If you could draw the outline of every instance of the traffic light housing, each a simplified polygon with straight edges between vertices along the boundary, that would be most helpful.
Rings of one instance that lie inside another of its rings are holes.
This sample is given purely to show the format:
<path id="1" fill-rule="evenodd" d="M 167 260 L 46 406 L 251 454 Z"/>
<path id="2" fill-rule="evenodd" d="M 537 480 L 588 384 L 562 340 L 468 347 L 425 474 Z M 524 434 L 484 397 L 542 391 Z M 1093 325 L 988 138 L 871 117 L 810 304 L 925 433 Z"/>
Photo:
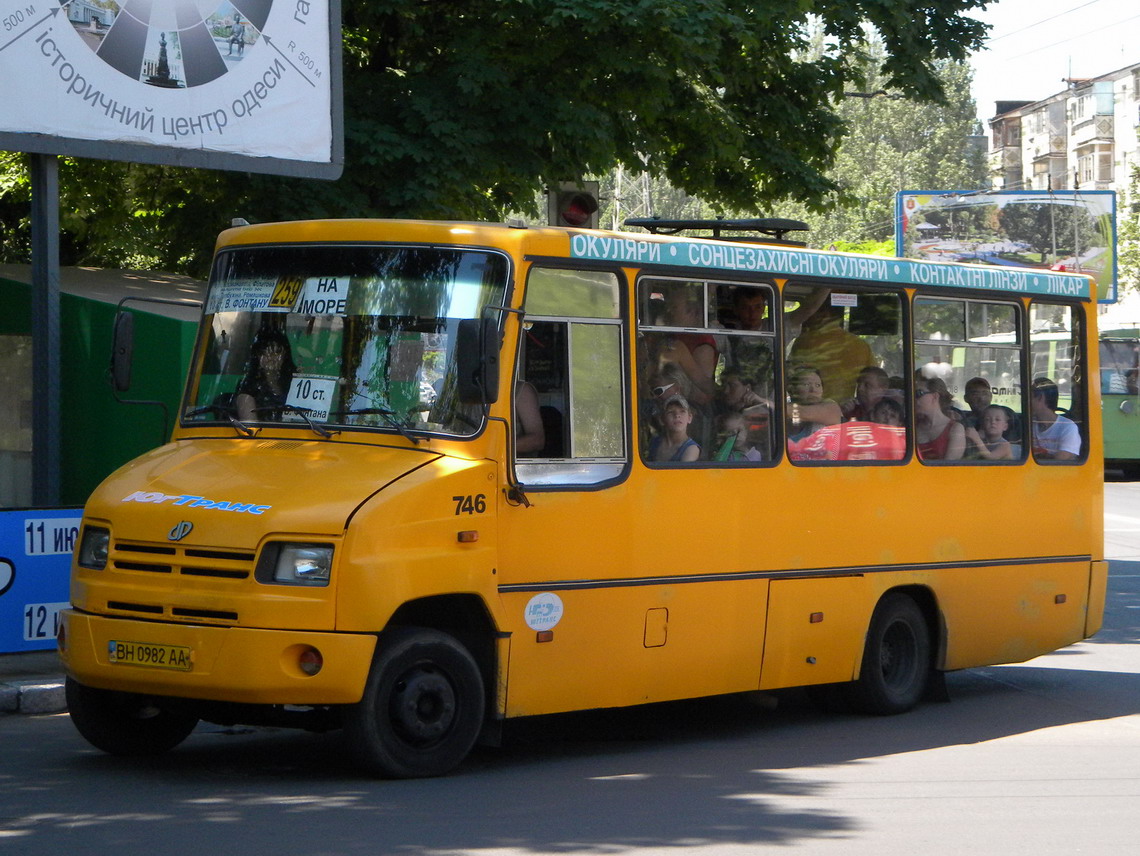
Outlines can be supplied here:
<path id="1" fill-rule="evenodd" d="M 588 181 L 580 183 L 562 182 L 557 189 L 548 190 L 548 221 L 550 225 L 577 228 L 598 228 L 599 216 L 599 181 Z"/>

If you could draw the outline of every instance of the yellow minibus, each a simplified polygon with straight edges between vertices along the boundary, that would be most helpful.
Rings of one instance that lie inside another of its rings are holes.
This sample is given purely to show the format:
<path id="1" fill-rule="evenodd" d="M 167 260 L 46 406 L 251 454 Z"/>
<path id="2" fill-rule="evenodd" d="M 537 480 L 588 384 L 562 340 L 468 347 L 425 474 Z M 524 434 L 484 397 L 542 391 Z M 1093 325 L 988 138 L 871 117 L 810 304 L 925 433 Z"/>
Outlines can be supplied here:
<path id="1" fill-rule="evenodd" d="M 1106 581 L 1102 536 L 1102 456 L 1092 292 L 1087 276 L 812 251 L 782 240 L 787 221 L 731 221 L 733 239 L 691 237 L 666 224 L 648 234 L 453 222 L 348 220 L 245 225 L 220 235 L 185 395 L 171 441 L 114 472 L 87 501 L 60 638 L 72 721 L 93 746 L 120 755 L 160 754 L 183 741 L 200 721 L 343 729 L 347 750 L 369 771 L 392 778 L 446 774 L 511 718 L 802 686 L 874 715 L 915 707 L 950 669 L 1023 661 L 1093 635 L 1101 625 Z M 1051 377 L 1032 373 L 1036 339 L 1069 330 L 1068 359 Z"/>

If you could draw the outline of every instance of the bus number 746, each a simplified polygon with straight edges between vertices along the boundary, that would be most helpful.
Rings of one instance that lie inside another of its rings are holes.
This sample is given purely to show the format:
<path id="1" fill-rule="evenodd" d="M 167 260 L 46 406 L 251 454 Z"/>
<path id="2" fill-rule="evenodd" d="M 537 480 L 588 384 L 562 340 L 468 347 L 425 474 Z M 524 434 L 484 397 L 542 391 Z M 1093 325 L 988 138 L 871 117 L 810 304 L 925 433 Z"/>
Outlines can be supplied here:
<path id="1" fill-rule="evenodd" d="M 463 496 L 453 496 L 452 499 L 456 504 L 455 513 L 456 517 L 462 513 L 471 514 L 481 514 L 485 512 L 486 508 L 486 501 L 484 493 L 473 496 L 469 495 Z"/>

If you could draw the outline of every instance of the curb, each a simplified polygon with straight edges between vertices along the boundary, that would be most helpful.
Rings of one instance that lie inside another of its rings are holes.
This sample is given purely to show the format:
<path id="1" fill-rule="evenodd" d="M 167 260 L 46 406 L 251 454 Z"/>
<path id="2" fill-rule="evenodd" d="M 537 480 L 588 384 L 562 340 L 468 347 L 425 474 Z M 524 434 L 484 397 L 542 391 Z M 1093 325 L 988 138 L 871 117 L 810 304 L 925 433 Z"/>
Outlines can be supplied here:
<path id="1" fill-rule="evenodd" d="M 67 710 L 63 678 L 55 677 L 33 678 L 19 680 L 12 680 L 0 683 L 0 713 L 37 714 L 51 714 L 63 712 Z"/>

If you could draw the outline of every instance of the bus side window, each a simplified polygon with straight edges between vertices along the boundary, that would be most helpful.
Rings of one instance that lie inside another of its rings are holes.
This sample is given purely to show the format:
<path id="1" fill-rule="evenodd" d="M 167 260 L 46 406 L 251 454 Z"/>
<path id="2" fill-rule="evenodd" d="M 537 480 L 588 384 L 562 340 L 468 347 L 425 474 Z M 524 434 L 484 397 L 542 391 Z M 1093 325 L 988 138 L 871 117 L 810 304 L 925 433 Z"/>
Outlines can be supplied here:
<path id="1" fill-rule="evenodd" d="M 1140 339 L 1117 339 L 1102 337 L 1099 343 L 1101 381 L 1102 395 L 1130 395 L 1134 396 L 1138 394 L 1138 367 L 1140 367 Z"/>
<path id="2" fill-rule="evenodd" d="M 795 463 L 901 461 L 906 455 L 906 406 L 901 379 L 906 369 L 903 352 L 902 303 L 899 293 L 848 287 L 809 287 L 792 282 L 785 289 L 785 300 L 799 300 L 799 307 L 815 307 L 789 346 L 785 365 L 788 457 Z M 788 328 L 789 337 L 796 331 Z"/>
<path id="3" fill-rule="evenodd" d="M 1039 462 L 1078 461 L 1087 447 L 1082 342 L 1082 316 L 1067 305 L 1034 300 L 1030 307 L 1030 343 L 1033 363 L 1030 390 L 1031 442 L 1034 458 Z"/>
<path id="4" fill-rule="evenodd" d="M 520 483 L 535 486 L 564 486 L 596 484 L 618 478 L 626 468 L 626 447 L 624 369 L 620 290 L 617 276 L 610 272 L 533 267 L 529 275 L 519 348 L 514 417 L 517 437 L 521 428 L 519 407 L 526 401 L 528 422 L 533 426 L 535 403 L 542 445 L 517 449 L 515 471 Z"/>
<path id="5" fill-rule="evenodd" d="M 715 433 L 717 377 L 723 365 L 722 340 L 713 327 L 716 311 L 714 290 L 707 282 L 695 280 L 645 277 L 637 282 L 638 314 L 638 362 L 640 430 L 640 444 L 644 460 L 669 464 L 708 460 Z"/>
<path id="6" fill-rule="evenodd" d="M 915 374 L 916 390 L 934 391 L 943 396 L 943 415 L 962 426 L 962 443 L 953 449 L 933 427 L 937 421 L 943 433 L 960 430 L 945 424 L 927 403 L 916 402 L 917 457 L 926 464 L 958 459 L 982 464 L 1023 460 L 1026 447 L 1024 436 L 1026 422 L 1022 390 L 1022 367 L 1021 310 L 1017 303 L 918 296 L 914 302 Z"/>
<path id="7" fill-rule="evenodd" d="M 776 335 L 775 326 L 775 287 L 770 284 L 718 284 L 711 286 L 719 335 L 723 366 L 717 378 L 715 438 L 710 450 L 710 460 L 723 463 L 755 464 L 774 460 L 775 424 L 774 419 Z"/>

